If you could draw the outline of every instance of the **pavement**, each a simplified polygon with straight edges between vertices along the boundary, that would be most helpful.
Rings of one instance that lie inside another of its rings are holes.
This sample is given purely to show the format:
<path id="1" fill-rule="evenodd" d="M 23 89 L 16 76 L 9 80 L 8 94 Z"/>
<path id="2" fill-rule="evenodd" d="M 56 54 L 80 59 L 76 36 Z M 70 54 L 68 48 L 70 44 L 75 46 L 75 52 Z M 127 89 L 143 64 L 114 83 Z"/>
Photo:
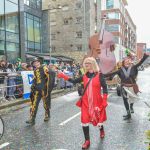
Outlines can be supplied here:
<path id="1" fill-rule="evenodd" d="M 36 124 L 33 126 L 28 126 L 25 122 L 29 116 L 29 106 L 26 104 L 16 106 L 9 109 L 2 116 L 5 123 L 5 132 L 3 137 L 0 141 L 0 150 L 2 146 L 2 150 L 81 150 L 81 146 L 84 141 L 83 133 L 80 120 L 80 109 L 75 106 L 76 101 L 79 99 L 77 92 L 73 92 L 66 94 L 61 95 L 63 96 L 58 96 L 52 99 L 51 118 L 49 122 L 44 122 L 44 111 L 42 101 L 39 106 L 37 115 L 36 120 Z M 132 120 L 124 121 L 122 116 L 126 113 L 123 103 L 122 97 L 118 97 L 115 91 L 109 92 L 109 95 L 107 111 L 107 120 L 104 125 L 106 135 L 104 139 L 99 138 L 99 129 L 90 125 L 90 133 L 91 145 L 89 150 L 146 150 L 148 145 L 145 142 L 145 131 L 150 129 L 150 122 L 148 116 L 147 116 L 150 110 L 144 102 L 150 103 L 150 91 L 149 84 L 150 86 L 149 78 L 150 70 L 145 69 L 145 71 L 139 72 L 138 82 L 142 93 L 140 95 L 141 99 L 135 103 L 134 108 L 135 112 L 132 116 Z"/>

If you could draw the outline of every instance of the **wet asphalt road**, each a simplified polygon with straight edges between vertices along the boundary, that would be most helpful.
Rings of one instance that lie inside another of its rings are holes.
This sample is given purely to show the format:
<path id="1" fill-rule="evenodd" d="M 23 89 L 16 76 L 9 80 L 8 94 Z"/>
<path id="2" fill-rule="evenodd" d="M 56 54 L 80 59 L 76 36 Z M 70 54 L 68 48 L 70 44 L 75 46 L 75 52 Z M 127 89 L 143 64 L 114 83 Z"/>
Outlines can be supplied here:
<path id="1" fill-rule="evenodd" d="M 8 109 L 3 111 L 3 118 L 5 122 L 5 133 L 3 137 L 0 141 L 0 149 L 4 142 L 7 146 L 1 149 L 8 150 L 54 150 L 58 149 L 71 150 L 80 150 L 81 146 L 84 141 L 80 120 L 80 111 L 75 105 L 76 100 L 79 98 L 77 92 L 72 93 L 56 98 L 52 100 L 51 119 L 50 121 L 45 123 L 43 120 L 44 118 L 44 114 L 43 105 L 41 101 L 36 120 L 36 124 L 33 126 L 27 126 L 25 122 L 28 118 L 29 114 L 29 108 L 27 104 L 26 104 Z M 107 108 L 107 113 L 108 119 L 105 125 L 106 136 L 102 141 L 99 137 L 99 131 L 97 127 L 90 126 L 91 143 L 89 150 L 146 150 L 147 145 L 144 143 L 145 139 L 145 135 L 144 132 L 150 128 L 150 121 L 148 121 L 148 113 L 150 109 L 144 104 L 144 100 L 150 105 L 150 90 L 149 86 L 150 84 L 149 80 L 150 68 L 149 69 L 145 69 L 145 71 L 139 72 L 138 82 L 140 86 L 140 90 L 143 92 L 140 95 L 141 99 L 134 105 L 135 112 L 132 116 L 132 119 L 129 121 L 123 121 L 122 115 L 126 112 L 125 111 L 121 97 L 117 96 L 115 91 L 110 91 L 109 95 L 109 105 Z"/>

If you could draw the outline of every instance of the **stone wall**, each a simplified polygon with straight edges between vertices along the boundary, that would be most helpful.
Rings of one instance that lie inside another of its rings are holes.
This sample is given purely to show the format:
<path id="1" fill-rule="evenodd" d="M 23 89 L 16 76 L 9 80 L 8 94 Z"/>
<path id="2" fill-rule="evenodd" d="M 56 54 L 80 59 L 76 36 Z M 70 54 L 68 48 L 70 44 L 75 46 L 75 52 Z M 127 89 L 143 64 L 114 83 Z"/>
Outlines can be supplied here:
<path id="1" fill-rule="evenodd" d="M 76 63 L 82 63 L 83 59 L 86 54 L 86 53 L 82 51 L 83 52 L 76 51 L 72 52 L 74 51 L 65 51 L 64 53 L 56 52 L 51 55 L 57 56 L 58 55 L 62 55 L 67 57 L 72 58 L 74 59 Z"/>
<path id="2" fill-rule="evenodd" d="M 52 55 L 58 53 L 65 56 L 69 56 L 73 58 L 77 56 L 77 60 L 81 60 L 82 58 L 89 49 L 88 46 L 88 41 L 89 37 L 95 33 L 95 25 L 99 26 L 100 24 L 100 13 L 101 15 L 100 6 L 100 0 L 97 0 L 98 4 L 94 4 L 95 0 L 84 0 L 49 0 L 50 7 L 49 8 L 49 17 L 51 32 L 50 43 L 51 41 Z M 95 6 L 97 6 L 97 10 L 96 11 Z M 96 24 L 96 20 L 97 18 L 97 22 Z M 97 29 L 99 28 L 98 26 Z"/>

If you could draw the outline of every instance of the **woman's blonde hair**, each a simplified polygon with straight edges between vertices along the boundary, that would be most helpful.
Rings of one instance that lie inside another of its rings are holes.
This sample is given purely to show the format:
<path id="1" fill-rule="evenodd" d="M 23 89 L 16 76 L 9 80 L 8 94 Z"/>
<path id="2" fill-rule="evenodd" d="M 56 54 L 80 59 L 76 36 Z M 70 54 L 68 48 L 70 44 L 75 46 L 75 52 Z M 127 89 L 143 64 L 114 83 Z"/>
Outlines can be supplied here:
<path id="1" fill-rule="evenodd" d="M 90 57 L 88 57 L 84 59 L 83 66 L 86 74 L 88 71 L 89 70 L 86 70 L 85 64 L 87 63 L 91 63 L 93 71 L 95 72 L 99 72 L 100 70 L 98 65 L 95 59 L 96 58 Z"/>

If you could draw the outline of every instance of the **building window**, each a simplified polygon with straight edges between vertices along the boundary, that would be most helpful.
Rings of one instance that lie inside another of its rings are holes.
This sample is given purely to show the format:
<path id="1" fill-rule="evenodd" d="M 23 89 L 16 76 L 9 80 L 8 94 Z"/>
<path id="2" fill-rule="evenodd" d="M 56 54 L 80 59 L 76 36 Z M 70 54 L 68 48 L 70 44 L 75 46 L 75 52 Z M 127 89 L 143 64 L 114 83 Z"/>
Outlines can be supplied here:
<path id="1" fill-rule="evenodd" d="M 109 19 L 119 19 L 119 13 L 117 12 L 111 12 L 113 13 L 109 13 L 107 14 Z"/>
<path id="2" fill-rule="evenodd" d="M 106 0 L 106 9 L 110 9 L 114 7 L 114 0 Z"/>
<path id="3" fill-rule="evenodd" d="M 51 34 L 51 40 L 56 40 L 56 34 Z"/>
<path id="4" fill-rule="evenodd" d="M 29 5 L 27 6 L 37 9 L 35 8 L 41 9 L 42 7 L 42 0 L 24 0 L 24 4 Z"/>
<path id="5" fill-rule="evenodd" d="M 66 18 L 64 20 L 64 25 L 68 25 L 69 24 L 69 20 L 70 19 Z"/>
<path id="6" fill-rule="evenodd" d="M 56 52 L 56 47 L 54 46 L 52 46 L 51 49 L 52 52 Z"/>
<path id="7" fill-rule="evenodd" d="M 76 17 L 76 24 L 81 24 L 82 22 L 82 17 Z"/>
<path id="8" fill-rule="evenodd" d="M 118 32 L 119 30 L 119 25 L 117 24 L 109 24 L 111 25 L 106 25 L 105 28 L 108 32 Z"/>
<path id="9" fill-rule="evenodd" d="M 3 30 L 5 30 L 5 24 L 4 11 L 4 0 L 1 0 L 0 9 L 0 39 L 2 37 L 1 32 Z M 4 33 L 4 35 L 5 35 L 5 34 Z"/>
<path id="10" fill-rule="evenodd" d="M 77 49 L 78 51 L 82 51 L 82 45 L 77 45 Z"/>
<path id="11" fill-rule="evenodd" d="M 26 27 L 25 25 L 26 35 L 25 33 L 26 37 L 26 41 L 27 51 L 31 52 L 35 52 L 40 53 L 41 51 L 41 22 L 40 18 L 37 17 L 27 13 L 25 13 L 25 19 L 26 25 L 25 23 Z"/>
<path id="12" fill-rule="evenodd" d="M 62 8 L 63 11 L 68 11 L 69 9 L 68 5 L 64 5 Z"/>
<path id="13" fill-rule="evenodd" d="M 18 0 L 1 0 L 0 3 L 0 55 L 5 55 L 8 61 L 13 61 L 17 58 L 15 57 L 20 57 L 19 40 L 19 28 L 18 5 Z M 5 6 L 4 4 L 5 1 Z"/>
<path id="14" fill-rule="evenodd" d="M 4 47 L 4 43 L 5 45 L 4 41 L 1 41 L 0 39 L 0 55 L 4 55 L 4 49 L 5 51 Z"/>
<path id="15" fill-rule="evenodd" d="M 76 37 L 78 38 L 82 38 L 82 31 L 78 31 L 80 32 L 76 32 Z"/>
<path id="16" fill-rule="evenodd" d="M 117 44 L 119 44 L 119 37 L 118 36 L 114 36 L 114 42 Z M 120 42 L 120 44 L 121 44 L 121 43 Z"/>
<path id="17" fill-rule="evenodd" d="M 82 2 L 77 2 L 76 5 L 76 9 L 81 9 L 82 7 Z"/>
<path id="18" fill-rule="evenodd" d="M 18 0 L 8 0 L 11 1 L 13 3 L 18 4 Z"/>
<path id="19" fill-rule="evenodd" d="M 51 21 L 50 24 L 50 26 L 56 26 L 57 25 L 56 21 Z"/>

